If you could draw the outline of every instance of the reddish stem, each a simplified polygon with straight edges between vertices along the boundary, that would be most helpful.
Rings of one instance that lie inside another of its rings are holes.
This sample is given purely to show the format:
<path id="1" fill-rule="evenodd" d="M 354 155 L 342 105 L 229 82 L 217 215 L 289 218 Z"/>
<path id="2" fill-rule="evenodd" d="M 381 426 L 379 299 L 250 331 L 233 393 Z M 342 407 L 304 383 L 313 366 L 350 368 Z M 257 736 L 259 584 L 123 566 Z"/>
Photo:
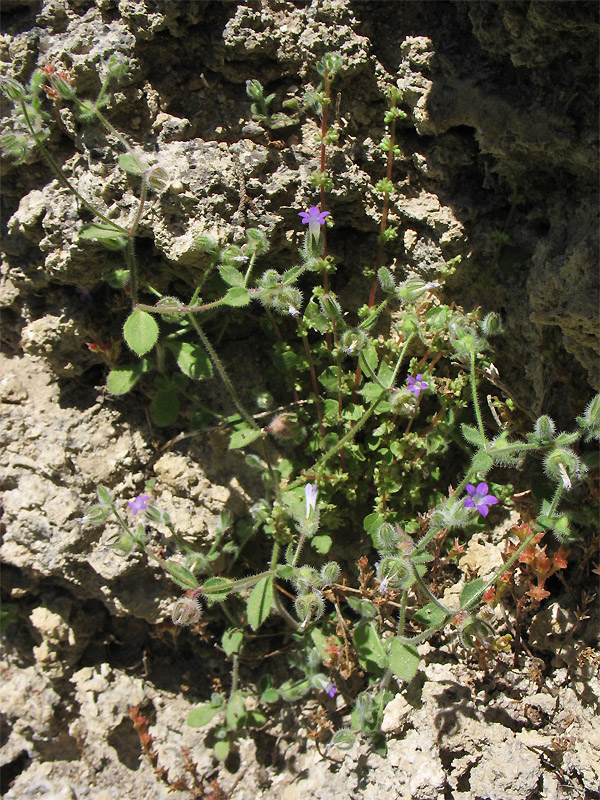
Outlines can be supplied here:
<path id="1" fill-rule="evenodd" d="M 385 191 L 380 230 L 380 239 L 377 250 L 375 274 L 372 283 L 369 297 L 368 306 L 370 309 L 374 305 L 377 287 L 377 278 L 378 272 L 382 265 L 384 246 L 384 235 L 387 225 L 387 221 L 389 210 L 389 193 Z M 396 119 L 393 118 L 390 125 L 389 147 L 387 161 L 386 180 L 391 181 L 395 139 L 395 129 Z M 352 398 L 354 403 L 360 382 L 361 372 L 361 367 L 357 366 L 354 382 Z"/>

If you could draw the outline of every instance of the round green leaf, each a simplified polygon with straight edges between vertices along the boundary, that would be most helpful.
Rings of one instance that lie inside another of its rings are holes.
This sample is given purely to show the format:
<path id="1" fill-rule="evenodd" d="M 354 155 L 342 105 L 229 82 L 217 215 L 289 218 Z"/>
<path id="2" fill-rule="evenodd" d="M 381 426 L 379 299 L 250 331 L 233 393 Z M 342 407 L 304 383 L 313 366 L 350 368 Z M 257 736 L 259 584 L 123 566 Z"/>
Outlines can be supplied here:
<path id="1" fill-rule="evenodd" d="M 160 426 L 165 426 L 173 423 L 177 417 L 179 412 L 179 400 L 177 394 L 172 390 L 163 389 L 159 391 L 155 396 L 151 405 L 151 413 L 153 421 Z"/>
<path id="2" fill-rule="evenodd" d="M 493 465 L 493 459 L 490 455 L 483 451 L 479 451 L 474 455 L 471 465 L 471 469 L 475 472 L 483 474 L 489 471 Z"/>
<path id="3" fill-rule="evenodd" d="M 415 675 L 417 671 L 420 657 L 416 648 L 405 644 L 395 638 L 391 642 L 389 650 L 389 665 L 394 675 L 401 680 L 410 681 Z"/>
<path id="4" fill-rule="evenodd" d="M 191 727 L 202 727 L 210 722 L 219 710 L 219 709 L 209 704 L 204 704 L 192 710 L 189 714 L 187 720 L 187 724 Z"/>
<path id="5" fill-rule="evenodd" d="M 215 602 L 223 602 L 232 589 L 232 581 L 227 578 L 217 576 L 209 579 L 203 584 L 203 596 L 207 603 L 211 604 Z"/>
<path id="6" fill-rule="evenodd" d="M 228 740 L 222 740 L 215 743 L 213 750 L 215 756 L 219 761 L 223 761 L 227 758 L 230 749 L 230 745 Z"/>
<path id="7" fill-rule="evenodd" d="M 231 287 L 223 298 L 223 304 L 234 307 L 240 307 L 248 305 L 251 299 L 248 290 L 242 287 Z"/>
<path id="8" fill-rule="evenodd" d="M 158 338 L 159 332 L 158 324 L 152 315 L 140 309 L 135 309 L 129 316 L 125 323 L 123 331 L 125 340 L 128 345 L 137 355 L 142 356 L 153 348 Z"/>
<path id="9" fill-rule="evenodd" d="M 128 393 L 137 383 L 143 372 L 143 366 L 140 362 L 139 364 L 118 367 L 110 371 L 107 378 L 107 388 L 110 393 L 116 395 L 122 395 Z"/>
<path id="10" fill-rule="evenodd" d="M 189 377 L 197 380 L 212 376 L 212 365 L 204 349 L 200 346 L 186 342 L 174 341 L 167 343 L 166 347 L 175 355 L 177 363 L 182 372 Z"/>
<path id="11" fill-rule="evenodd" d="M 242 693 L 238 691 L 235 691 L 227 704 L 226 715 L 226 721 L 228 728 L 235 730 L 239 729 L 245 724 L 247 717 L 247 713 Z"/>
<path id="12" fill-rule="evenodd" d="M 230 449 L 238 449 L 246 446 L 258 438 L 262 432 L 260 429 L 256 429 L 246 426 L 232 433 L 229 446 Z"/>
<path id="13" fill-rule="evenodd" d="M 234 653 L 238 653 L 241 647 L 243 640 L 243 635 L 242 631 L 230 628 L 225 631 L 222 637 L 222 646 L 226 654 L 230 655 Z"/>
<path id="14" fill-rule="evenodd" d="M 325 534 L 317 534 L 310 540 L 311 548 L 317 553 L 321 555 L 327 554 L 331 548 L 333 541 L 329 535 Z"/>

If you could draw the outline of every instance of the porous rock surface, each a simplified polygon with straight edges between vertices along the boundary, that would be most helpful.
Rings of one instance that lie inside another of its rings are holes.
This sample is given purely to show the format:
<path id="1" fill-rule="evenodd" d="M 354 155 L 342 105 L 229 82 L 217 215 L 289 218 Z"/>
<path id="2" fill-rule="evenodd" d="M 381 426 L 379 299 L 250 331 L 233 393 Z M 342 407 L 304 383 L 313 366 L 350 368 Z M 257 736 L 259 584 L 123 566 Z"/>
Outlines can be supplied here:
<path id="1" fill-rule="evenodd" d="M 506 334 L 496 362 L 503 379 L 532 413 L 549 412 L 566 426 L 598 386 L 597 4 L 586 2 L 353 2 L 346 0 L 211 2 L 132 0 L 4 0 L 0 60 L 3 72 L 25 82 L 35 67 L 54 60 L 70 68 L 81 97 L 94 95 L 107 57 L 120 57 L 131 70 L 111 109 L 111 122 L 169 176 L 169 187 L 155 198 L 140 224 L 140 269 L 162 291 L 175 279 L 178 293 L 188 296 L 208 261 L 195 242 L 200 233 L 240 242 L 246 227 L 261 227 L 270 237 L 272 263 L 291 264 L 300 239 L 296 212 L 314 200 L 307 179 L 315 167 L 319 129 L 311 117 L 283 131 L 277 140 L 251 119 L 244 81 L 255 77 L 281 98 L 300 96 L 302 84 L 318 82 L 314 66 L 325 52 L 339 52 L 344 66 L 334 85 L 342 136 L 328 153 L 335 180 L 329 204 L 336 223 L 328 240 L 350 301 L 372 259 L 381 203 L 369 186 L 385 174 L 376 145 L 382 134 L 383 88 L 399 85 L 408 119 L 398 126 L 400 149 L 390 219 L 401 231 L 388 260 L 393 268 L 432 276 L 442 258 L 464 257 L 446 290 L 458 303 L 501 311 Z M 104 393 L 99 362 L 84 346 L 93 334 L 94 309 L 112 307 L 101 282 L 109 260 L 103 249 L 77 239 L 86 214 L 35 152 L 21 168 L 3 163 L 2 344 L 0 378 L 3 587 L 20 614 L 5 643 L 0 691 L 5 732 L 0 755 L 6 799 L 105 800 L 194 796 L 188 791 L 169 792 L 143 756 L 127 711 L 138 705 L 148 718 L 160 762 L 174 781 L 184 773 L 185 754 L 231 798 L 310 798 L 511 800 L 597 797 L 600 779 L 597 660 L 580 658 L 583 648 L 597 648 L 598 616 L 594 611 L 584 634 L 569 597 L 539 612 L 531 627 L 529 645 L 545 663 L 544 676 L 509 668 L 495 684 L 450 645 L 422 645 L 424 665 L 404 696 L 400 695 L 387 707 L 383 724 L 391 739 L 385 760 L 361 741 L 346 755 L 333 749 L 330 761 L 319 755 L 291 710 L 267 733 L 242 742 L 239 765 L 216 765 L 201 733 L 185 726 L 186 715 L 222 668 L 212 646 L 162 627 L 177 592 L 136 557 L 125 561 L 104 546 L 114 531 L 81 524 L 99 482 L 126 502 L 153 476 L 155 499 L 181 529 L 210 541 L 220 510 L 241 513 L 254 496 L 255 479 L 215 430 L 180 451 L 158 452 L 166 437 L 150 427 L 143 410 Z M 55 133 L 47 145 L 77 188 L 114 220 L 124 223 L 135 214 L 135 184 L 114 163 L 115 143 L 96 128 L 82 127 L 63 114 L 64 133 Z M 468 569 L 484 573 L 492 545 L 472 544 Z M 239 368 L 248 377 L 260 371 L 260 358 L 250 355 Z M 511 238 L 500 247 L 492 234 L 500 230 Z M 220 401 L 218 390 L 206 389 L 207 403 Z M 92 306 L 74 288 L 92 290 Z"/>

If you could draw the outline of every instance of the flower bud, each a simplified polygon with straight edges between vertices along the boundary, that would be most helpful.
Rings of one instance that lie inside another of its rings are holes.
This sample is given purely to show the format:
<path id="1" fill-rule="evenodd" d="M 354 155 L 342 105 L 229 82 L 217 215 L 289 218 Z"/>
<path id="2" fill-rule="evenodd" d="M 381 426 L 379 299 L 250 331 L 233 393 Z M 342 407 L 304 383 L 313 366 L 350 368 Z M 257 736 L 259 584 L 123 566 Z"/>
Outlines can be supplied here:
<path id="1" fill-rule="evenodd" d="M 363 331 L 357 330 L 346 330 L 341 338 L 341 344 L 342 348 L 347 355 L 358 355 L 367 344 L 370 338 Z"/>
<path id="2" fill-rule="evenodd" d="M 76 89 L 71 84 L 65 75 L 56 73 L 57 74 L 52 75 L 50 79 L 52 87 L 61 98 L 65 100 L 73 100 L 76 96 Z"/>
<path id="3" fill-rule="evenodd" d="M 90 507 L 87 511 L 83 519 L 86 522 L 90 522 L 98 524 L 105 521 L 112 512 L 112 508 L 99 504 L 97 504 Z"/>
<path id="4" fill-rule="evenodd" d="M 489 312 L 480 323 L 481 330 L 486 337 L 491 337 L 502 333 L 502 329 L 499 316 L 493 312 Z"/>
<path id="5" fill-rule="evenodd" d="M 396 290 L 396 285 L 392 275 L 388 269 L 384 267 L 379 269 L 377 276 L 381 287 L 383 292 L 387 294 L 393 294 Z"/>
<path id="6" fill-rule="evenodd" d="M 263 231 L 256 229 L 249 229 L 246 231 L 247 245 L 247 249 L 251 254 L 261 255 L 267 252 L 269 248 L 269 243 L 266 235 Z"/>
<path id="7" fill-rule="evenodd" d="M 342 750 L 348 750 L 352 748 L 358 733 L 348 728 L 343 728 L 336 731 L 336 732 L 327 747 L 328 750 L 331 746 L 335 746 Z"/>
<path id="8" fill-rule="evenodd" d="M 397 549 L 397 545 L 399 540 L 399 536 L 395 526 L 389 523 L 385 523 L 379 527 L 375 534 L 375 547 L 381 552 L 388 552 L 395 553 Z"/>
<path id="9" fill-rule="evenodd" d="M 434 510 L 431 516 L 431 525 L 441 530 L 447 529 L 464 527 L 472 521 L 472 519 L 467 508 L 465 508 L 462 502 L 458 501 L 453 498 L 449 498 Z"/>
<path id="10" fill-rule="evenodd" d="M 494 631 L 490 624 L 480 618 L 476 617 L 467 616 L 461 624 L 459 630 L 459 635 L 461 642 L 465 648 L 474 648 L 478 644 L 488 648 L 491 644 L 494 636 Z"/>
<path id="11" fill-rule="evenodd" d="M 299 431 L 298 420 L 296 414 L 287 413 L 283 413 L 276 416 L 265 430 L 277 437 L 283 439 L 289 439 L 294 438 Z"/>
<path id="12" fill-rule="evenodd" d="M 419 278 L 411 278 L 398 285 L 397 289 L 397 296 L 402 300 L 408 302 L 416 300 L 426 292 L 434 288 L 439 288 L 440 286 L 439 282 L 425 282 Z"/>
<path id="13" fill-rule="evenodd" d="M 538 418 L 535 424 L 534 433 L 535 437 L 542 443 L 549 443 L 553 441 L 556 430 L 555 422 L 547 415 L 543 415 Z"/>
<path id="14" fill-rule="evenodd" d="M 295 602 L 295 607 L 297 615 L 302 621 L 300 628 L 303 629 L 307 626 L 311 619 L 319 619 L 323 614 L 325 606 L 324 598 L 320 592 L 315 591 L 298 596 Z"/>
<path id="15" fill-rule="evenodd" d="M 158 191 L 163 191 L 168 187 L 169 183 L 168 174 L 165 169 L 157 166 L 146 171 L 144 176 L 148 186 Z"/>
<path id="16" fill-rule="evenodd" d="M 8 77 L 3 77 L 0 81 L 0 88 L 7 98 L 14 101 L 21 100 L 25 95 L 25 88 L 17 81 Z"/>
<path id="17" fill-rule="evenodd" d="M 588 405 L 583 415 L 577 418 L 578 424 L 585 430 L 586 434 L 585 440 L 588 441 L 592 439 L 600 440 L 600 395 L 596 395 Z"/>
<path id="18" fill-rule="evenodd" d="M 408 561 L 402 557 L 392 557 L 388 556 L 381 559 L 377 566 L 376 573 L 381 585 L 380 592 L 385 593 L 389 587 L 396 588 L 407 589 L 414 583 L 415 579 L 414 573 Z"/>
<path id="19" fill-rule="evenodd" d="M 331 561 L 321 567 L 321 585 L 329 585 L 337 582 L 341 571 L 339 565 L 335 562 Z"/>
<path id="20" fill-rule="evenodd" d="M 325 70 L 327 71 L 329 78 L 332 78 L 335 73 L 342 67 L 342 58 L 338 53 L 334 52 L 332 53 L 326 53 L 317 66 L 317 70 L 323 77 Z"/>
<path id="21" fill-rule="evenodd" d="M 317 570 L 308 566 L 304 566 L 297 569 L 295 574 L 292 580 L 298 591 L 303 592 L 311 591 L 313 587 L 322 585 L 321 577 Z"/>
<path id="22" fill-rule="evenodd" d="M 274 403 L 274 399 L 272 394 L 268 391 L 264 391 L 259 393 L 256 397 L 256 402 L 257 406 L 261 411 L 265 411 L 272 407 Z"/>
<path id="23" fill-rule="evenodd" d="M 201 617 L 202 609 L 199 596 L 193 597 L 187 594 L 180 597 L 173 606 L 171 615 L 173 623 L 177 625 L 193 625 L 197 623 Z"/>
<path id="24" fill-rule="evenodd" d="M 193 573 L 206 573 L 210 572 L 210 562 L 203 553 L 195 553 L 188 556 L 185 561 L 185 567 Z"/>
<path id="25" fill-rule="evenodd" d="M 579 457 L 573 451 L 568 448 L 561 448 L 555 447 L 547 456 L 544 463 L 544 467 L 547 475 L 552 478 L 561 481 L 566 489 L 570 489 L 572 479 L 580 479 L 582 467 Z"/>
<path id="26" fill-rule="evenodd" d="M 135 547 L 135 541 L 128 533 L 123 533 L 118 536 L 114 542 L 110 544 L 110 548 L 114 550 L 118 554 L 122 556 L 126 556 L 130 554 Z"/>
<path id="27" fill-rule="evenodd" d="M 319 303 L 322 311 L 325 316 L 332 321 L 338 323 L 343 323 L 341 307 L 332 293 L 323 294 L 319 299 Z"/>

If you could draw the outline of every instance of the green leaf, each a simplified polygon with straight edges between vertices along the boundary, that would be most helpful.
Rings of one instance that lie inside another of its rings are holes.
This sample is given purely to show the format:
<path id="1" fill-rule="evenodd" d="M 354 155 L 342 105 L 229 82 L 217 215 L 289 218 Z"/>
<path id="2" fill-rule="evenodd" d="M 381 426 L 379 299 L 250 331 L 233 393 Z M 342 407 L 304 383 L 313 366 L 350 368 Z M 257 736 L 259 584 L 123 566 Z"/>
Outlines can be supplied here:
<path id="1" fill-rule="evenodd" d="M 93 223 L 83 226 L 79 233 L 79 238 L 85 240 L 94 240 L 98 241 L 108 248 L 115 250 L 124 249 L 127 244 L 127 236 L 119 229 L 110 225 Z"/>
<path id="2" fill-rule="evenodd" d="M 415 675 L 418 668 L 420 658 L 416 648 L 402 643 L 399 639 L 394 638 L 391 643 L 389 649 L 389 666 L 395 676 L 401 680 L 410 681 Z"/>
<path id="3" fill-rule="evenodd" d="M 481 450 L 482 451 L 477 452 L 473 458 L 471 464 L 471 470 L 478 473 L 485 473 L 489 471 L 493 465 L 493 458 L 487 453 Z"/>
<path id="4" fill-rule="evenodd" d="M 420 623 L 429 627 L 435 627 L 443 622 L 447 615 L 445 613 L 437 604 L 430 602 L 417 611 L 414 615 L 414 619 Z"/>
<path id="5" fill-rule="evenodd" d="M 381 395 L 383 391 L 381 387 L 377 384 L 371 381 L 364 384 L 359 390 L 359 394 L 363 396 L 367 402 L 371 403 L 378 399 Z M 381 409 L 381 403 L 380 406 Z"/>
<path id="6" fill-rule="evenodd" d="M 366 600 L 352 597 L 348 597 L 347 602 L 353 610 L 360 614 L 363 619 L 373 619 L 377 614 L 376 609 L 372 603 Z"/>
<path id="7" fill-rule="evenodd" d="M 310 689 L 312 685 L 310 679 L 306 679 L 296 683 L 289 681 L 287 681 L 279 687 L 279 694 L 281 698 L 290 702 L 294 702 L 302 698 Z"/>
<path id="8" fill-rule="evenodd" d="M 220 709 L 215 707 L 209 703 L 203 704 L 193 709 L 189 714 L 187 720 L 188 725 L 195 728 L 202 727 L 208 724 L 218 712 Z"/>
<path id="9" fill-rule="evenodd" d="M 475 446 L 480 447 L 485 444 L 485 439 L 481 435 L 479 431 L 476 427 L 462 423 L 461 428 L 462 434 L 466 441 Z"/>
<path id="10" fill-rule="evenodd" d="M 198 588 L 199 584 L 196 578 L 190 570 L 178 563 L 172 560 L 166 562 L 166 567 L 173 580 L 185 589 L 192 590 Z"/>
<path id="11" fill-rule="evenodd" d="M 253 630 L 257 630 L 269 615 L 273 598 L 273 576 L 268 576 L 262 578 L 254 587 L 247 601 L 248 622 Z"/>
<path id="12" fill-rule="evenodd" d="M 95 504 L 88 508 L 85 515 L 85 520 L 95 524 L 99 524 L 106 521 L 112 510 L 111 508 L 100 504 Z"/>
<path id="13" fill-rule="evenodd" d="M 460 605 L 461 609 L 465 609 L 473 598 L 480 593 L 484 585 L 483 578 L 477 578 L 465 585 L 462 590 L 460 600 Z"/>
<path id="14" fill-rule="evenodd" d="M 262 431 L 248 427 L 244 427 L 232 433 L 229 446 L 229 449 L 238 449 L 246 446 L 261 436 Z"/>
<path id="15" fill-rule="evenodd" d="M 329 320 L 327 318 L 322 312 L 317 304 L 311 300 L 306 307 L 303 316 L 304 323 L 310 328 L 318 331 L 321 333 L 325 333 L 329 330 L 330 326 Z"/>
<path id="16" fill-rule="evenodd" d="M 252 710 L 247 712 L 247 718 L 246 725 L 253 727 L 261 727 L 266 724 L 267 718 L 261 711 Z"/>
<path id="17" fill-rule="evenodd" d="M 258 683 L 258 690 L 261 702 L 270 703 L 278 702 L 279 697 L 279 693 L 273 686 L 273 681 L 270 674 L 266 674 L 261 677 Z"/>
<path id="18" fill-rule="evenodd" d="M 364 517 L 363 524 L 364 530 L 368 533 L 375 543 L 375 537 L 380 527 L 384 524 L 385 520 L 383 516 L 378 512 L 374 512 Z"/>
<path id="19" fill-rule="evenodd" d="M 277 702 L 279 699 L 279 693 L 274 687 L 268 687 L 260 696 L 260 701 L 271 704 Z"/>
<path id="20" fill-rule="evenodd" d="M 225 761 L 229 753 L 230 749 L 230 744 L 228 740 L 222 740 L 215 743 L 213 750 L 215 757 L 220 761 Z"/>
<path id="21" fill-rule="evenodd" d="M 387 668 L 388 660 L 382 641 L 373 624 L 359 624 L 355 630 L 353 637 L 354 644 L 360 660 L 367 669 L 369 668 L 369 662 L 382 669 Z"/>
<path id="22" fill-rule="evenodd" d="M 392 367 L 384 361 L 382 361 L 379 367 L 378 371 L 377 376 L 382 384 L 387 387 L 391 389 L 394 373 L 394 371 Z"/>
<path id="23" fill-rule="evenodd" d="M 313 642 L 322 660 L 325 661 L 331 658 L 331 653 L 328 651 L 333 637 L 334 644 L 339 646 L 341 643 L 337 636 L 330 637 L 326 637 L 320 629 L 315 627 L 311 630 L 310 635 Z"/>
<path id="24" fill-rule="evenodd" d="M 113 499 L 111 493 L 106 487 L 102 485 L 98 485 L 97 489 L 97 493 L 100 500 L 103 505 L 110 506 L 112 507 L 113 503 Z"/>
<path id="25" fill-rule="evenodd" d="M 129 316 L 125 323 L 123 331 L 125 340 L 130 348 L 140 357 L 152 349 L 158 340 L 159 330 L 158 324 L 152 315 L 140 309 L 135 309 Z"/>
<path id="26" fill-rule="evenodd" d="M 153 421 L 159 426 L 164 426 L 172 424 L 178 416 L 179 410 L 179 399 L 177 393 L 172 389 L 163 389 L 158 392 L 153 399 L 150 409 Z"/>
<path id="27" fill-rule="evenodd" d="M 18 621 L 17 606 L 12 603 L 4 603 L 0 611 L 0 635 L 4 635 L 6 628 L 11 624 Z"/>
<path id="28" fill-rule="evenodd" d="M 277 576 L 283 579 L 288 580 L 291 578 L 294 573 L 294 569 L 290 566 L 286 564 L 281 564 L 277 566 Z"/>
<path id="29" fill-rule="evenodd" d="M 243 641 L 243 635 L 242 631 L 232 628 L 228 628 L 224 633 L 221 640 L 222 646 L 226 654 L 229 655 L 239 652 Z"/>
<path id="30" fill-rule="evenodd" d="M 207 603 L 211 604 L 224 601 L 233 588 L 232 582 L 230 579 L 222 577 L 214 577 L 207 580 L 202 587 L 202 594 Z"/>
<path id="31" fill-rule="evenodd" d="M 319 376 L 319 380 L 328 391 L 338 393 L 338 371 L 336 366 L 332 366 L 325 369 Z"/>
<path id="32" fill-rule="evenodd" d="M 310 541 L 311 548 L 317 553 L 321 555 L 327 554 L 331 548 L 333 541 L 329 535 L 325 534 L 316 534 Z"/>
<path id="33" fill-rule="evenodd" d="M 226 722 L 229 729 L 234 730 L 240 729 L 245 723 L 247 718 L 247 714 L 243 696 L 240 691 L 235 691 L 227 703 L 226 716 Z"/>
<path id="34" fill-rule="evenodd" d="M 387 746 L 387 742 L 385 734 L 381 733 L 377 733 L 372 736 L 371 743 L 371 747 L 373 751 L 383 758 L 386 758 L 388 750 Z"/>
<path id="35" fill-rule="evenodd" d="M 377 372 L 378 358 L 377 350 L 373 342 L 369 342 L 367 346 L 360 351 L 359 362 L 364 371 L 364 362 L 366 362 L 367 369 L 366 371 L 369 376 Z M 370 366 L 370 372 L 368 369 Z"/>
<path id="36" fill-rule="evenodd" d="M 144 364 L 140 363 L 115 368 L 110 371 L 107 378 L 107 388 L 110 393 L 116 395 L 122 395 L 127 393 L 136 385 L 144 371 Z"/>
<path id="37" fill-rule="evenodd" d="M 130 155 L 124 154 L 119 157 L 119 165 L 123 170 L 129 174 L 140 175 L 145 171 L 146 167 L 134 157 Z"/>
<path id="38" fill-rule="evenodd" d="M 104 273 L 102 277 L 112 288 L 118 289 L 122 289 L 130 282 L 130 275 L 128 269 L 120 267 L 109 267 Z"/>
<path id="39" fill-rule="evenodd" d="M 244 277 L 239 270 L 232 266 L 223 265 L 219 267 L 219 272 L 224 282 L 230 286 L 235 287 L 243 287 L 244 283 Z"/>
<path id="40" fill-rule="evenodd" d="M 356 739 L 357 733 L 354 731 L 347 729 L 341 729 L 336 732 L 330 742 L 342 750 L 348 750 L 352 748 Z"/>
<path id="41" fill-rule="evenodd" d="M 248 290 L 242 287 L 231 287 L 223 298 L 223 304 L 234 307 L 240 307 L 248 305 L 250 302 L 251 298 Z"/>

